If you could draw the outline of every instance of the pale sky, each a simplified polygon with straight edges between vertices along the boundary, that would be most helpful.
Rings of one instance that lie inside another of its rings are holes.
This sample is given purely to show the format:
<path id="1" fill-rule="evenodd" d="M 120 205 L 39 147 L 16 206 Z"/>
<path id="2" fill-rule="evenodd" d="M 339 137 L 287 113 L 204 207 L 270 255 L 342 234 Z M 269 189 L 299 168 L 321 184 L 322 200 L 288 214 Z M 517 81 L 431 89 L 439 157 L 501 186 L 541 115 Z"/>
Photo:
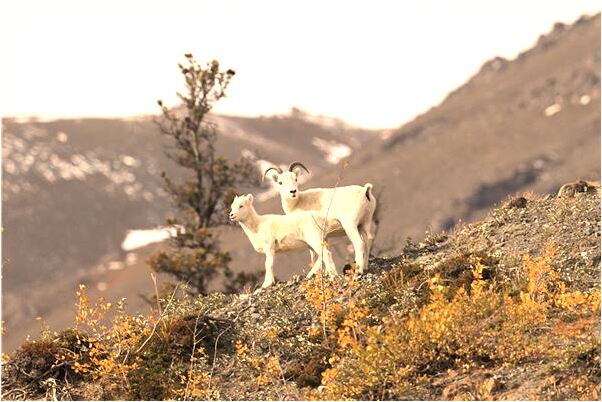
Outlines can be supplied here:
<path id="1" fill-rule="evenodd" d="M 220 113 L 251 116 L 287 113 L 294 106 L 313 113 L 341 118 L 351 124 L 371 128 L 396 127 L 442 101 L 444 97 L 478 71 L 483 62 L 498 55 L 511 58 L 534 45 L 540 34 L 550 31 L 555 21 L 572 22 L 583 14 L 594 14 L 600 10 L 599 1 L 582 0 L 342 1 L 82 1 L 55 0 L 49 1 L 11 0 L 0 4 L 0 115 L 21 117 L 35 115 L 45 118 L 63 117 L 124 116 L 158 113 L 157 98 L 175 105 L 175 92 L 183 87 L 176 63 L 182 62 L 184 53 L 191 52 L 202 62 L 219 59 L 223 67 L 237 70 L 227 96 L 214 110 Z"/>

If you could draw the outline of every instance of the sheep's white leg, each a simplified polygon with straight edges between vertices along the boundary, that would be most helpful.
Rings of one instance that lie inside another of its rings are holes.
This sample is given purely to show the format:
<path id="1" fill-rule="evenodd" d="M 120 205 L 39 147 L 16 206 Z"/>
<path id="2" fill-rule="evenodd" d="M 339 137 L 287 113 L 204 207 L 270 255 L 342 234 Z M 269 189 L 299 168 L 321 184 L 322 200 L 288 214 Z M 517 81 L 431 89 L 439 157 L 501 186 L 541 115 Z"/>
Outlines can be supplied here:
<path id="1" fill-rule="evenodd" d="M 374 237 L 372 230 L 372 226 L 373 224 L 372 219 L 367 219 L 365 223 L 362 226 L 362 237 L 365 243 L 366 254 L 365 254 L 367 259 L 369 258 L 372 245 Z"/>
<path id="2" fill-rule="evenodd" d="M 319 255 L 317 260 L 314 264 L 310 272 L 308 273 L 307 278 L 311 278 L 318 270 L 322 268 L 322 263 L 324 261 L 326 270 L 328 274 L 331 279 L 338 275 L 335 264 L 333 259 L 332 254 L 326 247 L 323 252 L 325 258 L 325 262 L 320 256 Z"/>
<path id="3" fill-rule="evenodd" d="M 366 263 L 365 250 L 365 244 L 358 230 L 357 224 L 352 222 L 341 222 L 344 230 L 352 243 L 354 248 L 355 256 L 355 261 L 358 266 L 358 273 L 363 274 Z"/>
<path id="4" fill-rule="evenodd" d="M 317 255 L 313 250 L 313 249 L 310 248 L 309 250 L 310 256 L 310 263 L 309 265 L 313 267 L 316 261 Z"/>
<path id="5" fill-rule="evenodd" d="M 317 233 L 307 236 L 306 242 L 310 248 L 311 252 L 316 255 L 316 260 L 307 276 L 308 279 L 315 274 L 318 270 L 322 268 L 323 258 L 326 257 L 326 268 L 328 272 L 331 277 L 336 275 L 336 268 L 329 249 L 324 243 L 321 234 Z"/>
<path id="6" fill-rule="evenodd" d="M 322 262 L 321 258 L 318 256 L 311 269 L 307 275 L 306 277 L 309 279 L 310 278 L 321 268 Z"/>
<path id="7" fill-rule="evenodd" d="M 324 254 L 326 258 L 326 266 L 329 273 L 329 275 L 331 279 L 338 275 L 335 263 L 333 259 L 332 254 L 328 248 L 325 248 L 324 253 Z"/>
<path id="8" fill-rule="evenodd" d="M 273 266 L 275 254 L 273 244 L 267 252 L 266 250 L 265 271 L 265 276 L 264 281 L 261 288 L 266 288 L 272 285 L 275 281 L 273 270 Z"/>

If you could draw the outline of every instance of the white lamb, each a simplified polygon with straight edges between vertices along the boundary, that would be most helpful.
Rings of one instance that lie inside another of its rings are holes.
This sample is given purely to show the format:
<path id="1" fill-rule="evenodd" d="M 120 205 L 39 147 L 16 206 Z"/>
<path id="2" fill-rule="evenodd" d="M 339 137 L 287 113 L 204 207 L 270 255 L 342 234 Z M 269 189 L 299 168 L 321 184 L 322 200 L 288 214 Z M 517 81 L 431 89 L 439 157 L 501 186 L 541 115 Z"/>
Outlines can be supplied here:
<path id="1" fill-rule="evenodd" d="M 321 229 L 325 223 L 325 219 L 321 217 L 314 211 L 310 212 L 304 211 L 288 215 L 259 215 L 254 208 L 252 194 L 235 197 L 231 207 L 230 219 L 240 224 L 256 251 L 265 254 L 265 277 L 262 288 L 270 287 L 274 282 L 273 264 L 276 253 L 307 248 L 307 246 L 319 256 L 307 276 L 309 278 L 320 268 L 324 257 L 327 271 L 331 277 L 336 276 L 336 268 L 330 252 L 324 241 L 323 233 Z"/>
<path id="2" fill-rule="evenodd" d="M 302 163 L 294 162 L 289 167 L 288 171 L 284 172 L 278 167 L 268 168 L 264 173 L 264 178 L 270 170 L 276 171 L 270 176 L 276 184 L 280 194 L 283 210 L 287 215 L 299 211 L 317 211 L 322 216 L 327 218 L 326 234 L 332 236 L 347 234 L 352 243 L 355 253 L 355 260 L 358 266 L 358 273 L 362 274 L 368 262 L 369 254 L 374 236 L 372 232 L 372 220 L 376 206 L 376 200 L 372 192 L 372 184 L 368 183 L 363 186 L 353 185 L 334 188 L 317 188 L 305 190 L 298 190 L 298 175 L 301 167 L 309 174 L 308 170 Z M 310 256 L 313 264 L 315 257 L 315 250 L 310 250 Z"/>

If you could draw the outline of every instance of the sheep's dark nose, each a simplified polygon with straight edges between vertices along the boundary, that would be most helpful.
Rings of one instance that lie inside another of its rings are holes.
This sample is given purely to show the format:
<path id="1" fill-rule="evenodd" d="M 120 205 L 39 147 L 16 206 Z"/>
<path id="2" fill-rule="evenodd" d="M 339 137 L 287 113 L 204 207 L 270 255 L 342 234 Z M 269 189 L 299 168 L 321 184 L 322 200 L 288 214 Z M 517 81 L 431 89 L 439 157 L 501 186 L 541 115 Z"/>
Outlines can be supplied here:
<path id="1" fill-rule="evenodd" d="M 295 188 L 294 190 L 290 190 L 290 193 L 294 195 L 294 193 L 295 195 L 297 191 Z"/>
<path id="2" fill-rule="evenodd" d="M 234 214 L 232 213 L 231 212 L 229 216 L 231 220 L 232 219 L 234 218 Z"/>

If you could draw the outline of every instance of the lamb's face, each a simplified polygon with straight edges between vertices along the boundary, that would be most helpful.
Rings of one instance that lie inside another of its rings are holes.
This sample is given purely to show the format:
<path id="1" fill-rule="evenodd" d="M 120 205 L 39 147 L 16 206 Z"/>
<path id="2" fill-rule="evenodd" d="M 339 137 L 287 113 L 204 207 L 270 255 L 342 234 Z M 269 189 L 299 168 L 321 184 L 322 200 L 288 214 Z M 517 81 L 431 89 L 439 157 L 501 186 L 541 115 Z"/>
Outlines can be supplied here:
<path id="1" fill-rule="evenodd" d="M 298 180 L 297 173 L 288 171 L 281 174 L 273 174 L 272 178 L 276 184 L 277 187 L 280 194 L 283 199 L 296 199 L 298 190 Z"/>
<path id="2" fill-rule="evenodd" d="M 245 219 L 248 215 L 253 201 L 253 196 L 250 194 L 243 196 L 236 196 L 232 204 L 231 203 L 231 208 L 230 219 L 234 222 L 238 222 Z"/>

